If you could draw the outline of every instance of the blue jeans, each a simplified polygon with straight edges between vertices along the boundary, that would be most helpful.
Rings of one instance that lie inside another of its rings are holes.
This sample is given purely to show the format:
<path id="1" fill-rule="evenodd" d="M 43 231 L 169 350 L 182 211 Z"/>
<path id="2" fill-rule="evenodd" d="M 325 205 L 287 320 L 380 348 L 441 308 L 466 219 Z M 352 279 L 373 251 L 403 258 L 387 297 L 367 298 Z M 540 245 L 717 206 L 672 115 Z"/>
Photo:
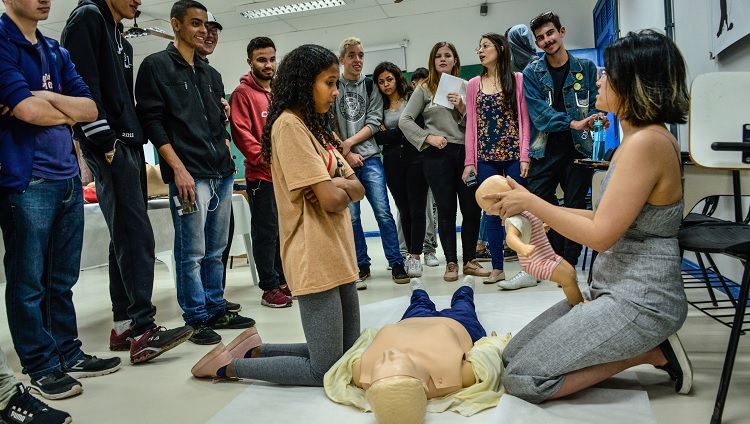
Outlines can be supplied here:
<path id="1" fill-rule="evenodd" d="M 500 270 L 504 270 L 504 264 L 503 247 L 505 239 L 505 232 L 501 217 L 493 215 L 486 215 L 486 238 L 490 248 L 493 269 Z M 521 184 L 525 186 L 525 179 L 521 179 L 520 174 L 520 161 L 514 160 L 510 161 L 478 161 L 477 165 L 478 179 L 479 185 L 492 175 L 499 175 L 512 178 Z"/>
<path id="2" fill-rule="evenodd" d="M 375 156 L 365 160 L 362 167 L 353 168 L 356 175 L 365 189 L 365 195 L 373 210 L 379 229 L 384 252 L 390 266 L 397 264 L 403 264 L 403 258 L 400 253 L 399 248 L 397 231 L 394 219 L 391 213 L 388 198 L 384 168 L 379 156 Z M 358 265 L 370 265 L 371 260 L 367 253 L 367 247 L 360 217 L 360 202 L 354 202 L 349 205 L 353 229 Z"/>
<path id="3" fill-rule="evenodd" d="M 81 179 L 77 176 L 66 180 L 53 181 L 32 177 L 28 188 L 22 193 L 6 188 L 0 188 L 0 223 L 6 248 L 5 265 L 7 281 L 6 292 L 6 305 L 10 332 L 24 371 L 35 379 L 60 369 L 61 362 L 72 364 L 83 354 L 78 336 L 72 288 L 78 280 L 83 239 L 84 215 Z"/>
<path id="4" fill-rule="evenodd" d="M 426 291 L 419 289 L 413 291 L 411 298 L 410 305 L 405 312 L 402 319 L 421 317 L 441 317 L 450 318 L 458 322 L 464 326 L 474 343 L 481 338 L 486 336 L 486 331 L 479 322 L 475 310 L 473 290 L 467 286 L 462 286 L 454 292 L 451 302 L 451 307 L 436 312 L 436 308 Z"/>
<path id="5" fill-rule="evenodd" d="M 233 185 L 233 175 L 224 178 L 195 180 L 196 203 L 199 211 L 179 216 L 175 207 L 174 197 L 179 195 L 175 183 L 169 183 L 170 197 L 170 207 L 175 228 L 174 255 L 176 266 L 176 282 L 177 300 L 183 311 L 183 318 L 187 325 L 206 320 L 225 310 L 222 282 L 223 271 L 222 254 L 227 244 L 231 209 L 231 197 Z"/>

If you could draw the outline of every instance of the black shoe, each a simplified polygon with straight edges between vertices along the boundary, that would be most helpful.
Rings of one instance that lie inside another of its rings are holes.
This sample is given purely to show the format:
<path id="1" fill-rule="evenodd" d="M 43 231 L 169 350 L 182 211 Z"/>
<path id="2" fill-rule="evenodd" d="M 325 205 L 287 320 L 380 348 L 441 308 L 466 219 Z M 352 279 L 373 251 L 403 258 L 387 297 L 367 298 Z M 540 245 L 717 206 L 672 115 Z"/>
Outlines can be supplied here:
<path id="1" fill-rule="evenodd" d="M 23 385 L 20 383 L 16 385 L 16 392 L 11 398 L 6 407 L 0 411 L 0 418 L 4 423 L 11 424 L 66 424 L 72 422 L 72 418 L 68 413 L 54 409 L 34 397 L 29 393 L 29 389 L 25 389 Z"/>
<path id="2" fill-rule="evenodd" d="M 359 280 L 364 281 L 369 277 L 371 276 L 370 267 L 370 265 L 358 265 L 359 269 Z"/>
<path id="3" fill-rule="evenodd" d="M 409 283 L 411 279 L 405 270 L 403 263 L 401 263 L 392 265 L 392 279 L 398 284 L 402 284 Z"/>
<path id="4" fill-rule="evenodd" d="M 109 374 L 117 371 L 120 367 L 121 361 L 119 357 L 107 358 L 105 359 L 94 356 L 84 354 L 71 365 L 62 365 L 62 371 L 74 378 L 82 378 L 99 376 Z"/>
<path id="5" fill-rule="evenodd" d="M 482 249 L 476 250 L 475 255 L 475 259 L 479 261 L 488 261 L 492 259 L 491 254 L 489 248 L 484 248 L 486 249 Z"/>
<path id="6" fill-rule="evenodd" d="M 195 329 L 192 335 L 189 339 L 192 342 L 199 345 L 206 345 L 217 344 L 222 340 L 221 336 L 217 333 L 204 322 L 198 321 L 187 324 Z"/>
<path id="7" fill-rule="evenodd" d="M 226 310 L 217 314 L 206 322 L 207 326 L 213 329 L 244 329 L 252 327 L 255 325 L 255 319 L 244 317 L 236 313 Z"/>
<path id="8" fill-rule="evenodd" d="M 240 304 L 231 302 L 227 300 L 225 300 L 225 306 L 228 311 L 236 313 L 240 312 L 242 310 L 242 306 Z"/>
<path id="9" fill-rule="evenodd" d="M 518 253 L 509 248 L 504 248 L 503 253 L 504 261 L 518 261 Z"/>
<path id="10" fill-rule="evenodd" d="M 689 359 L 676 333 L 675 333 L 662 343 L 659 347 L 667 360 L 667 364 L 663 366 L 656 366 L 656 368 L 661 369 L 667 372 L 672 380 L 675 381 L 675 391 L 680 394 L 688 394 L 692 386 L 692 367 Z"/>
<path id="11" fill-rule="evenodd" d="M 30 389 L 35 391 L 45 398 L 53 400 L 67 398 L 82 393 L 83 389 L 81 383 L 67 374 L 61 371 L 55 371 L 37 379 L 31 379 L 30 384 Z"/>

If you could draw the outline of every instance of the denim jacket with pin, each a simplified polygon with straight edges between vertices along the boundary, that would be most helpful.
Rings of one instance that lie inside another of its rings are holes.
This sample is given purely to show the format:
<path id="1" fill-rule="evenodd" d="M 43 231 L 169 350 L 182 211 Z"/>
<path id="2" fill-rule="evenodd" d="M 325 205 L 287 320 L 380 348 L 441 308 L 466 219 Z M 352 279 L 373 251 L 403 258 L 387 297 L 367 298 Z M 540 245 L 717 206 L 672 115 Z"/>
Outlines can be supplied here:
<path id="1" fill-rule="evenodd" d="M 543 158 L 545 154 L 548 133 L 570 130 L 576 150 L 590 158 L 592 154 L 592 143 L 590 131 L 571 130 L 569 125 L 572 120 L 580 120 L 599 112 L 595 107 L 596 97 L 598 90 L 596 86 L 597 74 L 595 64 L 589 60 L 576 57 L 568 53 L 570 69 L 563 86 L 563 93 L 566 112 L 559 112 L 552 107 L 554 90 L 553 80 L 550 74 L 545 56 L 529 64 L 523 71 L 524 90 L 528 110 L 532 125 L 529 158 Z M 576 103 L 583 100 L 581 95 L 588 91 L 588 113 L 582 114 Z"/>

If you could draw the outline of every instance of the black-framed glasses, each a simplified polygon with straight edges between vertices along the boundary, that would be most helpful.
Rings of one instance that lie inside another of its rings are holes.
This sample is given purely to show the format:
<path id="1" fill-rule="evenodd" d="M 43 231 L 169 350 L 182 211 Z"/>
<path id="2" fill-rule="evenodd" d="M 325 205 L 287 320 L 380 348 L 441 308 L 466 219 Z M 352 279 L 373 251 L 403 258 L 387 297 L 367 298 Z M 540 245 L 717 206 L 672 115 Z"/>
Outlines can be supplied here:
<path id="1" fill-rule="evenodd" d="M 548 11 L 548 12 L 543 13 L 536 17 L 531 20 L 529 25 L 533 27 L 537 21 L 551 19 L 554 17 L 554 13 L 552 11 Z"/>

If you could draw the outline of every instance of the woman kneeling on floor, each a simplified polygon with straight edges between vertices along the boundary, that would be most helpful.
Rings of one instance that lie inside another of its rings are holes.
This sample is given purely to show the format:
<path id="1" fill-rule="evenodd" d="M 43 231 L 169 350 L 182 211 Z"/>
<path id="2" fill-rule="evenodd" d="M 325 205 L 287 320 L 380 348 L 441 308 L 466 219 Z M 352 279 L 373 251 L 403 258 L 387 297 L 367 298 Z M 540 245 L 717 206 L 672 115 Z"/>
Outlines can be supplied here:
<path id="1" fill-rule="evenodd" d="M 566 396 L 598 383 L 632 366 L 650 364 L 667 371 L 681 394 L 689 393 L 692 383 L 690 363 L 676 334 L 686 318 L 687 304 L 680 273 L 681 259 L 676 235 L 681 222 L 683 208 L 680 151 L 678 143 L 664 123 L 685 123 L 689 104 L 684 60 L 676 45 L 662 34 L 647 30 L 637 33 L 630 33 L 607 47 L 604 52 L 606 72 L 598 81 L 597 109 L 614 113 L 620 120 L 624 135 L 601 186 L 602 194 L 596 211 L 567 209 L 551 205 L 510 180 L 512 191 L 484 196 L 498 201 L 491 210 L 505 218 L 528 210 L 564 236 L 600 251 L 593 268 L 593 281 L 584 295 L 587 302 L 572 306 L 564 299 L 537 317 L 511 340 L 503 354 L 506 371 L 504 383 L 508 393 L 534 403 Z"/>
<path id="2" fill-rule="evenodd" d="M 272 84 L 273 97 L 262 139 L 262 151 L 266 162 L 270 163 L 279 215 L 281 256 L 288 284 L 298 301 L 306 343 L 288 344 L 263 344 L 255 328 L 248 329 L 227 346 L 220 344 L 193 367 L 192 372 L 195 377 L 235 377 L 262 380 L 286 385 L 323 386 L 324 373 L 354 344 L 360 334 L 359 302 L 355 285 L 358 275 L 353 233 L 348 205 L 364 198 L 364 189 L 352 170 L 336 149 L 339 144 L 326 124 L 325 116 L 338 95 L 339 62 L 337 57 L 327 49 L 316 45 L 303 45 L 290 52 L 284 59 Z"/>

